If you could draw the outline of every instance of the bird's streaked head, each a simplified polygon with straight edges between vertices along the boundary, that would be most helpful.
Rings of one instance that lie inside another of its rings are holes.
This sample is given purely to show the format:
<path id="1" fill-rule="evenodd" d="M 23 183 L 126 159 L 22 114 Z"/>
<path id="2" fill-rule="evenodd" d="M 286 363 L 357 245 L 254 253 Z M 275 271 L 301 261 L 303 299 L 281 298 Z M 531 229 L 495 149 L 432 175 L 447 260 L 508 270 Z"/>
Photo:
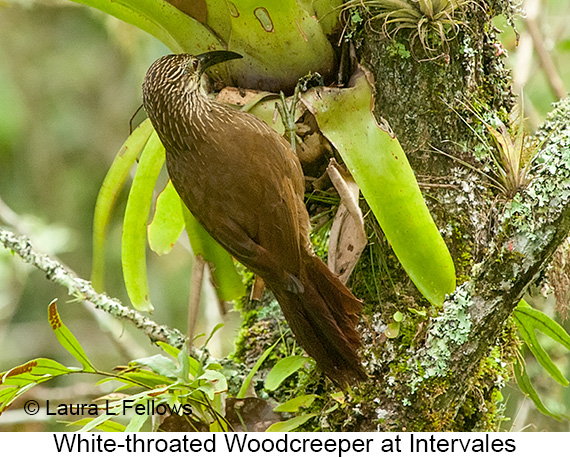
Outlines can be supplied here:
<path id="1" fill-rule="evenodd" d="M 229 60 L 243 57 L 237 53 L 226 51 L 214 51 L 195 56 L 188 54 L 175 54 L 163 56 L 153 63 L 147 72 L 142 86 L 143 105 L 156 131 L 167 150 L 176 150 L 184 143 L 189 131 L 193 125 L 193 119 L 201 119 L 200 126 L 204 125 L 204 118 L 203 113 L 208 110 L 209 99 L 201 88 L 201 77 L 205 70 L 213 65 Z"/>
<path id="2" fill-rule="evenodd" d="M 242 55 L 229 51 L 212 51 L 195 56 L 188 54 L 173 54 L 164 56 L 155 61 L 148 70 L 143 85 L 143 93 L 151 91 L 170 89 L 176 89 L 188 91 L 195 91 L 199 89 L 200 85 L 200 79 L 205 70 L 212 66 L 229 60 L 242 58 Z"/>

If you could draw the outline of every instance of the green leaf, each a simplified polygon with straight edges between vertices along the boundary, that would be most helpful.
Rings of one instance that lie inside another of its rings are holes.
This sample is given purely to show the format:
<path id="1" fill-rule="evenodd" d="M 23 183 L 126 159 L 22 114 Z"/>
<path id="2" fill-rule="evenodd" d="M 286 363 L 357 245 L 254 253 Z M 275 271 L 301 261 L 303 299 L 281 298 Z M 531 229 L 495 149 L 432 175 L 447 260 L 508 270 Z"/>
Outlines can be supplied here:
<path id="1" fill-rule="evenodd" d="M 175 359 L 177 359 L 180 349 L 179 349 L 167 343 L 158 341 L 156 344 L 169 355 Z"/>
<path id="2" fill-rule="evenodd" d="M 104 423 L 110 420 L 116 416 L 112 414 L 105 414 L 98 415 L 97 417 L 87 421 L 80 430 L 78 430 L 79 433 L 86 432 L 90 431 L 96 428 L 100 429 Z"/>
<path id="3" fill-rule="evenodd" d="M 518 386 L 525 395 L 531 399 L 539 411 L 544 415 L 552 417 L 558 421 L 563 421 L 561 416 L 550 411 L 542 402 L 538 394 L 532 385 L 532 384 L 524 366 L 519 360 L 515 360 L 514 367 L 514 371 Z"/>
<path id="4" fill-rule="evenodd" d="M 372 89 L 363 72 L 359 73 L 352 88 L 341 89 L 321 87 L 312 89 L 304 94 L 302 100 L 314 115 L 321 130 L 339 152 L 371 208 L 393 250 L 405 270 L 421 293 L 432 303 L 438 305 L 442 304 L 446 295 L 455 290 L 455 270 L 451 256 L 429 212 L 415 178 L 414 173 L 397 139 L 377 125 L 371 110 L 373 103 Z"/>
<path id="5" fill-rule="evenodd" d="M 285 379 L 303 367 L 310 359 L 304 356 L 288 356 L 278 361 L 271 370 L 268 375 L 265 382 L 265 389 L 271 391 L 277 389 Z"/>
<path id="6" fill-rule="evenodd" d="M 0 384 L 13 385 L 22 385 L 20 384 L 11 384 L 23 374 L 29 375 L 29 379 L 34 379 L 34 377 L 42 377 L 47 375 L 53 377 L 78 371 L 78 369 L 65 367 L 65 366 L 53 360 L 45 358 L 39 358 L 30 361 L 22 365 L 13 368 L 2 375 Z"/>
<path id="7" fill-rule="evenodd" d="M 9 372 L 4 375 L 2 385 L 15 386 L 19 388 L 29 385 L 35 385 L 54 378 L 50 375 L 36 376 L 29 373 L 20 373 L 16 372 L 8 376 Z M 19 366 L 14 369 L 18 370 Z"/>
<path id="8" fill-rule="evenodd" d="M 518 329 L 526 344 L 542 367 L 552 376 L 552 378 L 565 387 L 569 385 L 568 381 L 552 361 L 550 357 L 540 344 L 536 335 L 535 331 L 539 330 L 561 344 L 570 349 L 570 338 L 563 328 L 544 313 L 532 308 L 523 299 L 513 312 L 513 316 L 517 324 Z"/>
<path id="9" fill-rule="evenodd" d="M 304 3 L 309 4 L 325 34 L 330 35 L 339 24 L 339 14 L 341 10 L 340 8 L 343 3 L 343 0 L 310 0 L 306 1 L 300 0 L 297 2 L 302 5 Z"/>
<path id="10" fill-rule="evenodd" d="M 276 412 L 297 412 L 301 408 L 305 408 L 309 407 L 318 396 L 314 394 L 309 394 L 307 395 L 302 395 L 291 399 L 286 402 L 275 407 L 274 410 Z"/>
<path id="11" fill-rule="evenodd" d="M 210 400 L 214 400 L 214 395 L 219 393 L 226 392 L 228 387 L 226 378 L 222 373 L 215 371 L 210 370 L 206 370 L 198 379 L 206 381 L 206 385 L 201 385 L 198 389 L 203 391 L 209 396 Z"/>
<path id="12" fill-rule="evenodd" d="M 206 23 L 224 43 L 228 43 L 231 35 L 231 30 L 232 26 L 231 23 L 230 6 L 226 0 L 204 0 L 207 6 Z"/>
<path id="13" fill-rule="evenodd" d="M 157 354 L 152 356 L 144 358 L 137 359 L 130 363 L 132 363 L 146 366 L 148 367 L 158 374 L 164 376 L 168 378 L 174 379 L 178 379 L 178 367 L 174 361 L 160 354 Z"/>
<path id="14" fill-rule="evenodd" d="M 72 1 L 96 8 L 135 26 L 151 34 L 161 41 L 175 53 L 185 52 L 196 54 L 215 49 L 224 49 L 217 38 L 202 24 L 163 0 L 72 0 Z"/>
<path id="15" fill-rule="evenodd" d="M 9 387 L 4 387 L 0 389 L 0 413 L 6 409 L 13 401 L 16 397 L 21 387 L 15 386 Z"/>
<path id="16" fill-rule="evenodd" d="M 0 389 L 0 414 L 4 411 L 17 399 L 23 395 L 29 390 L 37 384 L 33 383 L 32 384 L 28 384 L 22 387 L 8 387 Z M 47 379 L 52 379 L 48 377 Z"/>
<path id="17" fill-rule="evenodd" d="M 158 345 L 169 355 L 175 359 L 178 359 L 181 350 L 163 342 L 157 342 L 157 346 Z M 200 363 L 194 358 L 187 355 L 188 361 L 189 372 L 192 377 L 196 376 L 200 368 Z"/>
<path id="18" fill-rule="evenodd" d="M 95 428 L 102 431 L 107 432 L 124 432 L 126 428 L 123 424 L 118 423 L 111 420 L 108 420 L 103 423 L 96 426 Z M 76 421 L 66 423 L 67 426 L 77 426 L 79 427 L 87 425 L 92 419 L 88 418 L 83 418 Z"/>
<path id="19" fill-rule="evenodd" d="M 222 328 L 223 328 L 225 324 L 223 323 L 217 323 L 210 333 L 203 346 L 206 347 L 210 341 L 213 336 Z"/>
<path id="20" fill-rule="evenodd" d="M 246 377 L 236 397 L 238 399 L 244 398 L 254 376 L 257 372 L 262 364 L 279 342 L 279 340 L 268 348 L 264 352 L 254 365 L 249 373 Z"/>
<path id="21" fill-rule="evenodd" d="M 147 222 L 152 202 L 153 191 L 160 172 L 165 159 L 165 151 L 156 133 L 152 133 L 142 153 L 130 191 L 125 211 L 123 227 L 122 246 L 122 263 L 124 280 L 129 298 L 136 309 L 143 311 L 152 311 L 153 307 L 150 302 L 149 295 L 146 262 L 146 240 Z"/>
<path id="22" fill-rule="evenodd" d="M 229 65 L 239 86 L 248 87 L 262 82 L 272 90 L 292 88 L 298 79 L 311 71 L 330 76 L 333 72 L 335 59 L 333 48 L 326 35 L 337 25 L 340 9 L 335 8 L 339 1 L 320 0 L 313 2 L 290 0 L 236 0 L 232 2 L 221 0 L 205 0 L 207 10 L 204 24 L 182 12 L 165 0 L 73 0 L 73 1 L 96 8 L 144 30 L 159 39 L 175 53 L 186 52 L 194 55 L 216 49 L 228 49 L 243 54 L 244 58 Z M 227 79 L 226 66 L 222 65 L 213 70 L 221 75 L 223 79 Z"/>
<path id="23" fill-rule="evenodd" d="M 152 220 L 148 227 L 148 242 L 150 247 L 156 254 L 161 255 L 169 253 L 179 238 L 185 226 L 180 198 L 173 186 L 171 181 L 169 180 L 166 186 L 157 198 L 154 215 Z"/>
<path id="24" fill-rule="evenodd" d="M 125 432 L 139 432 L 142 427 L 143 427 L 144 423 L 148 420 L 149 416 L 148 414 L 138 414 L 134 413 L 127 426 L 125 430 Z"/>
<path id="25" fill-rule="evenodd" d="M 84 371 L 89 372 L 97 372 L 94 366 L 87 356 L 79 342 L 69 329 L 64 325 L 58 313 L 56 304 L 57 300 L 53 300 L 48 307 L 49 322 L 58 340 L 63 347 L 82 364 Z"/>
<path id="26" fill-rule="evenodd" d="M 241 110 L 252 114 L 263 121 L 276 131 L 282 135 L 285 133 L 285 130 L 283 122 L 278 116 L 275 116 L 275 102 L 280 100 L 279 96 L 271 92 L 260 92 L 252 97 L 241 109 Z M 298 118 L 303 112 L 298 108 L 295 113 L 295 118 Z"/>
<path id="27" fill-rule="evenodd" d="M 148 119 L 137 127 L 121 147 L 106 175 L 98 194 L 95 208 L 93 226 L 93 255 L 91 280 L 94 288 L 98 291 L 102 291 L 104 287 L 104 269 L 106 232 L 108 227 L 112 211 L 117 199 L 119 192 L 126 181 L 130 171 L 147 142 L 154 129 Z"/>
<path id="28" fill-rule="evenodd" d="M 294 87 L 298 79 L 311 72 L 317 72 L 326 76 L 332 73 L 335 59 L 332 46 L 313 11 L 309 11 L 294 0 L 237 0 L 232 2 L 234 11 L 231 17 L 231 38 L 229 42 L 229 49 L 242 54 L 244 58 L 231 63 L 232 72 L 238 87 L 252 87 L 276 92 Z"/>
<path id="29" fill-rule="evenodd" d="M 393 322 L 388 324 L 387 328 L 385 331 L 385 335 L 389 338 L 396 338 L 399 336 L 400 330 L 400 323 L 398 322 Z"/>
<path id="30" fill-rule="evenodd" d="M 184 382 L 189 382 L 190 378 L 190 358 L 188 354 L 186 345 L 184 345 L 182 349 L 179 353 L 177 359 L 179 365 L 177 371 L 176 369 L 177 377 Z"/>
<path id="31" fill-rule="evenodd" d="M 305 423 L 311 418 L 316 416 L 316 414 L 311 414 L 307 415 L 300 415 L 286 421 L 283 421 L 272 424 L 271 426 L 267 428 L 266 432 L 289 432 L 294 430 Z"/>
<path id="32" fill-rule="evenodd" d="M 207 262 L 211 265 L 210 269 L 216 289 L 217 294 L 221 301 L 226 301 L 233 300 L 243 296 L 245 293 L 245 287 L 230 254 L 217 243 L 199 223 L 184 205 L 183 210 L 186 228 L 192 249 L 195 255 L 199 255 Z"/>
<path id="33" fill-rule="evenodd" d="M 526 320 L 527 323 L 533 322 L 534 328 L 540 331 L 554 340 L 563 345 L 566 349 L 570 350 L 570 335 L 564 330 L 565 329 L 548 316 L 540 311 L 531 307 L 526 301 L 522 300 L 521 301 L 514 311 L 517 316 Z"/>
<path id="34" fill-rule="evenodd" d="M 155 388 L 159 386 L 171 384 L 173 380 L 169 377 L 153 372 L 155 371 L 141 370 L 134 371 L 121 372 L 116 376 L 118 377 L 108 378 L 100 382 L 117 381 L 134 386 L 140 386 L 141 384 L 149 388 Z"/>

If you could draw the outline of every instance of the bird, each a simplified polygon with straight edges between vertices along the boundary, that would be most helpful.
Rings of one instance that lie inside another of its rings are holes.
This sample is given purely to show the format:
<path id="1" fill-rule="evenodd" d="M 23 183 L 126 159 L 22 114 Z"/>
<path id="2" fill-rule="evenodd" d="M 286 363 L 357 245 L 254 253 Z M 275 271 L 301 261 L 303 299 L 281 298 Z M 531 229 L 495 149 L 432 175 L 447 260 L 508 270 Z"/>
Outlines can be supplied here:
<path id="1" fill-rule="evenodd" d="M 356 327 L 363 305 L 314 252 L 309 238 L 310 220 L 304 201 L 304 175 L 299 161 L 291 145 L 279 133 L 251 114 L 214 100 L 209 96 L 202 83 L 202 76 L 209 67 L 243 56 L 234 52 L 219 50 L 198 55 L 174 54 L 162 56 L 149 67 L 142 86 L 143 106 L 165 149 L 167 171 L 174 187 L 185 205 L 207 232 L 236 259 L 262 279 L 275 296 L 296 340 L 326 375 L 336 383 L 345 384 L 366 377 L 359 353 L 362 338 Z"/>

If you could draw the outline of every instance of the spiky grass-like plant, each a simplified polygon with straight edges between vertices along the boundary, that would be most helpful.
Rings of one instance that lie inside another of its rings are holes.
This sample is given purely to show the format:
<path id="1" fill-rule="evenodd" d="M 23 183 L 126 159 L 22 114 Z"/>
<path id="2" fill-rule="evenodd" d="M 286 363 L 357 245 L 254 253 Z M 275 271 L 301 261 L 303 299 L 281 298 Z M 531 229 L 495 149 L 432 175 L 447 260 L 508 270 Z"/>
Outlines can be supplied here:
<path id="1" fill-rule="evenodd" d="M 397 34 L 403 31 L 409 31 L 409 38 L 410 50 L 412 50 L 418 40 L 429 58 L 435 58 L 447 55 L 449 48 L 448 44 L 457 34 L 462 23 L 464 8 L 467 4 L 473 3 L 473 0 L 350 0 L 342 6 L 346 9 L 360 7 L 368 14 L 367 25 L 377 32 L 391 39 L 395 38 Z M 378 22 L 381 26 L 380 30 L 374 27 Z"/>
<path id="2" fill-rule="evenodd" d="M 504 123 L 494 114 L 471 106 L 463 102 L 459 102 L 464 108 L 472 113 L 486 129 L 488 136 L 482 134 L 471 126 L 468 121 L 452 108 L 479 140 L 484 152 L 481 159 L 487 159 L 489 166 L 489 173 L 475 168 L 475 170 L 485 175 L 493 185 L 508 199 L 512 199 L 516 193 L 527 186 L 530 180 L 529 173 L 546 139 L 539 141 L 530 139 L 524 127 L 523 107 L 521 103 L 515 106 L 509 116 L 508 125 Z M 442 151 L 437 151 L 457 161 L 456 158 Z M 471 168 L 470 164 L 465 164 Z"/>

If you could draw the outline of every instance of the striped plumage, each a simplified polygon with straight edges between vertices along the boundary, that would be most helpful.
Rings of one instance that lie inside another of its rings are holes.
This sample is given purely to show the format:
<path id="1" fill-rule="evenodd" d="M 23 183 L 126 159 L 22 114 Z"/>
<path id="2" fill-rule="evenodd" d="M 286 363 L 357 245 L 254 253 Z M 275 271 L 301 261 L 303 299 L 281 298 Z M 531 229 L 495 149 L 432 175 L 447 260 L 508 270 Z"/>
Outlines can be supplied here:
<path id="1" fill-rule="evenodd" d="M 309 217 L 303 202 L 304 180 L 300 164 L 293 150 L 284 138 L 256 117 L 210 99 L 199 82 L 206 66 L 238 55 L 222 51 L 195 57 L 187 54 L 168 55 L 157 60 L 148 71 L 143 84 L 143 104 L 166 150 L 167 169 L 174 186 L 187 207 L 210 234 L 238 260 L 262 278 L 275 295 L 292 330 L 301 345 L 330 377 L 343 383 L 354 377 L 362 377 L 364 373 L 357 351 L 361 341 L 354 325 L 362 305 L 313 252 L 309 237 Z"/>

